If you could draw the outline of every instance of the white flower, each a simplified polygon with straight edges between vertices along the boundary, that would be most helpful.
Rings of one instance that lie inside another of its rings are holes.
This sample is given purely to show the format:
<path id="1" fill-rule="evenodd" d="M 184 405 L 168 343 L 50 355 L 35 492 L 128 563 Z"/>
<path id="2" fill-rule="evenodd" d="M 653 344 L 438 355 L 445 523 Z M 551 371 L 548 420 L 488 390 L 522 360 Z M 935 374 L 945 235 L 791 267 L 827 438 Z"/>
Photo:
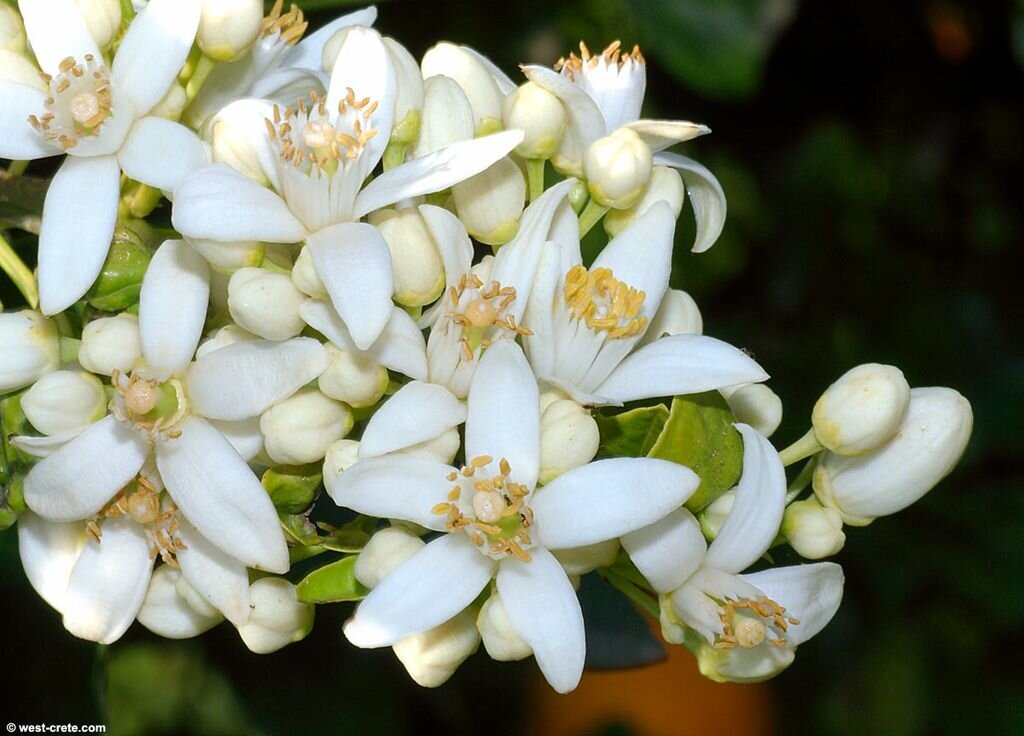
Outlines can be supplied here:
<path id="1" fill-rule="evenodd" d="M 82 296 L 94 281 L 106 258 L 117 215 L 122 171 L 130 178 L 165 191 L 172 190 L 184 174 L 206 162 L 206 154 L 197 136 L 181 124 L 147 114 L 159 103 L 175 79 L 191 47 L 199 21 L 199 0 L 153 0 L 131 23 L 118 48 L 110 71 L 73 0 L 23 0 L 20 5 L 29 38 L 42 70 L 49 75 L 49 92 L 13 82 L 0 81 L 0 157 L 31 160 L 68 153 L 46 195 L 39 241 L 39 286 L 41 310 L 48 315 L 64 310 Z"/>
<path id="2" fill-rule="evenodd" d="M 31 310 L 23 310 L 19 312 L 0 313 L 0 344 L 4 345 L 0 356 L 0 394 L 29 385 L 47 373 L 56 370 L 60 364 L 60 350 L 58 329 L 54 322 Z"/>
<path id="3" fill-rule="evenodd" d="M 623 458 L 595 462 L 568 472 L 535 492 L 540 462 L 539 398 L 536 382 L 517 344 L 506 339 L 485 351 L 470 388 L 465 446 L 468 463 L 461 470 L 435 461 L 400 454 L 361 460 L 334 480 L 334 498 L 342 505 L 370 515 L 408 520 L 447 534 L 437 538 L 383 580 L 360 605 L 344 629 L 348 639 L 362 648 L 393 645 L 407 636 L 432 629 L 464 610 L 494 577 L 510 620 L 534 653 L 541 669 L 556 691 L 567 692 L 575 688 L 583 669 L 585 647 L 582 614 L 571 583 L 550 550 L 577 547 L 616 537 L 654 522 L 685 501 L 699 483 L 695 474 L 678 464 L 648 459 Z"/>
<path id="4" fill-rule="evenodd" d="M 851 369 L 830 385 L 815 404 L 812 414 L 814 433 L 818 441 L 832 453 L 847 456 L 863 455 L 890 440 L 897 431 L 910 403 L 910 387 L 902 372 L 894 366 L 869 363 L 859 365 Z"/>

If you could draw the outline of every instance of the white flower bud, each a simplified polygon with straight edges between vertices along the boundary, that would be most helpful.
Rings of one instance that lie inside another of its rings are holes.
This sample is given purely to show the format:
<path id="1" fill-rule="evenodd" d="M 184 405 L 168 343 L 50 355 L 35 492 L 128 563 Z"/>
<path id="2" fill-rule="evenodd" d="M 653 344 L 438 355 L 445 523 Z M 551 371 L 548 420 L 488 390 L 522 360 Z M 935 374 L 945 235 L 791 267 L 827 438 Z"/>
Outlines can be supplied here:
<path id="1" fill-rule="evenodd" d="M 333 499 L 334 484 L 338 476 L 358 461 L 359 441 L 346 439 L 336 441 L 329 446 L 325 455 L 322 472 L 325 489 Z"/>
<path id="2" fill-rule="evenodd" d="M 715 682 L 750 683 L 761 682 L 772 678 L 788 667 L 795 659 L 795 646 L 760 646 L 753 650 L 737 647 L 729 649 L 716 648 L 702 639 L 695 654 L 700 672 L 705 677 Z"/>
<path id="3" fill-rule="evenodd" d="M 265 245 L 258 241 L 223 242 L 196 238 L 191 238 L 188 242 L 198 253 L 206 259 L 217 274 L 231 274 L 241 268 L 258 266 L 263 262 L 266 250 Z"/>
<path id="4" fill-rule="evenodd" d="M 175 584 L 175 588 L 178 596 L 184 600 L 191 608 L 201 615 L 207 617 L 212 617 L 219 616 L 220 612 L 202 595 L 192 586 L 184 576 L 179 576 Z"/>
<path id="5" fill-rule="evenodd" d="M 263 19 L 263 3 L 259 0 L 202 0 L 202 10 L 196 40 L 199 47 L 206 55 L 219 61 L 231 61 L 236 59 L 254 43 L 260 31 Z"/>
<path id="6" fill-rule="evenodd" d="M 377 531 L 359 554 L 354 569 L 354 576 L 364 586 L 371 589 L 377 586 L 394 570 L 422 549 L 426 545 L 419 537 L 404 529 L 396 527 L 389 527 Z"/>
<path id="7" fill-rule="evenodd" d="M 32 87 L 44 91 L 48 90 L 48 86 L 43 80 L 37 67 L 20 53 L 0 47 L 0 81 L 9 81 Z M 0 2 L 0 10 L 9 7 Z"/>
<path id="8" fill-rule="evenodd" d="M 397 96 L 395 102 L 392 133 L 392 139 L 397 139 L 404 143 L 414 143 L 418 134 L 420 114 L 424 104 L 424 83 L 419 67 L 415 59 L 404 46 L 392 38 L 384 36 L 383 41 L 397 76 Z"/>
<path id="9" fill-rule="evenodd" d="M 154 116 L 163 118 L 177 122 L 179 120 L 184 110 L 190 102 L 184 87 L 179 81 L 173 81 L 162 99 L 152 108 L 148 114 Z"/>
<path id="10" fill-rule="evenodd" d="M 532 655 L 533 651 L 514 627 L 498 594 L 494 593 L 485 602 L 478 615 L 476 623 L 482 638 L 485 649 L 491 658 L 498 661 L 518 661 Z"/>
<path id="11" fill-rule="evenodd" d="M 423 79 L 428 79 L 436 75 L 443 75 L 455 80 L 465 93 L 473 110 L 474 132 L 478 135 L 494 132 L 501 129 L 503 96 L 492 74 L 480 60 L 466 49 L 448 42 L 441 42 L 430 49 L 424 54 L 421 65 Z"/>
<path id="12" fill-rule="evenodd" d="M 6 3 L 0 3 L 0 49 L 11 51 L 18 54 L 23 54 L 26 50 L 26 36 L 24 26 L 19 13 L 13 6 Z"/>
<path id="13" fill-rule="evenodd" d="M 393 300 L 404 306 L 415 307 L 433 303 L 445 288 L 445 273 L 439 249 L 417 208 L 413 207 L 400 210 L 388 209 L 375 213 L 371 221 L 385 239 L 392 256 Z"/>
<path id="14" fill-rule="evenodd" d="M 218 330 L 210 337 L 200 344 L 196 353 L 196 357 L 198 358 L 222 348 L 239 342 L 257 339 L 255 335 L 235 325 L 226 325 Z"/>
<path id="15" fill-rule="evenodd" d="M 702 316 L 696 303 L 690 295 L 683 290 L 671 289 L 666 292 L 658 309 L 646 332 L 641 340 L 640 345 L 645 345 L 667 335 L 690 334 L 701 335 L 703 327 Z"/>
<path id="16" fill-rule="evenodd" d="M 89 371 L 96 374 L 110 376 L 115 369 L 125 373 L 130 372 L 136 360 L 141 357 L 141 345 L 138 319 L 134 314 L 122 313 L 113 317 L 97 319 L 87 324 L 83 330 L 78 359 L 80 364 Z"/>
<path id="17" fill-rule="evenodd" d="M 347 403 L 350 407 L 361 408 L 372 406 L 382 397 L 388 385 L 389 379 L 387 369 L 383 366 L 355 353 L 343 351 L 331 344 L 326 344 L 329 360 L 327 367 L 318 379 L 319 388 L 328 397 Z"/>
<path id="18" fill-rule="evenodd" d="M 219 111 L 209 124 L 205 136 L 211 144 L 211 156 L 213 161 L 225 163 L 259 184 L 268 185 L 269 181 L 260 162 L 259 154 L 252 144 L 255 125 L 262 131 L 264 124 L 250 100 L 239 100 L 228 105 Z"/>
<path id="19" fill-rule="evenodd" d="M 329 398 L 316 389 L 304 389 L 278 403 L 262 414 L 260 421 L 260 429 L 264 436 L 266 452 L 275 463 L 298 465 L 320 461 L 325 457 L 328 447 L 334 442 L 344 437 L 352 428 L 354 422 L 352 414 L 346 406 Z"/>
<path id="20" fill-rule="evenodd" d="M 334 33 L 324 44 L 321 53 L 321 62 L 323 70 L 328 76 L 332 73 L 334 65 L 348 35 L 353 26 L 345 26 Z"/>
<path id="21" fill-rule="evenodd" d="M 734 415 L 738 421 L 749 425 L 766 437 L 770 437 L 782 422 L 783 406 L 780 397 L 765 384 L 746 384 L 736 387 L 730 387 L 721 391 Z"/>
<path id="22" fill-rule="evenodd" d="M 312 629 L 314 618 L 314 606 L 299 602 L 296 595 L 296 587 L 286 580 L 276 577 L 263 577 L 250 585 L 250 605 L 251 611 L 248 621 L 237 628 L 244 643 L 253 653 L 264 654 L 274 652 L 290 643 L 302 640 Z"/>
<path id="23" fill-rule="evenodd" d="M 579 547 L 556 550 L 552 553 L 569 576 L 580 576 L 602 567 L 607 567 L 614 563 L 620 549 L 620 541 L 616 538 L 609 540 Z"/>
<path id="24" fill-rule="evenodd" d="M 86 24 L 90 34 L 101 49 L 109 44 L 120 29 L 121 19 L 121 5 L 119 0 L 75 0 L 82 17 Z"/>
<path id="25" fill-rule="evenodd" d="M 731 511 L 735 501 L 736 494 L 735 490 L 729 490 L 721 495 L 699 513 L 699 520 L 701 531 L 708 540 L 713 540 L 718 534 L 721 528 Z"/>
<path id="26" fill-rule="evenodd" d="M 541 417 L 541 448 L 539 481 L 543 484 L 549 483 L 561 474 L 590 462 L 596 454 L 600 440 L 597 424 L 589 412 L 577 403 L 569 399 L 563 399 L 554 402 L 545 409 Z"/>
<path id="27" fill-rule="evenodd" d="M 137 615 L 138 622 L 157 635 L 171 639 L 182 639 L 194 637 L 213 627 L 223 619 L 220 613 L 214 609 L 212 615 L 205 615 L 194 609 L 178 592 L 177 585 L 185 580 L 179 571 L 168 565 L 161 565 L 154 570 L 142 606 Z"/>
<path id="28" fill-rule="evenodd" d="M 678 218 L 684 205 L 686 190 L 680 174 L 676 169 L 664 166 L 654 166 L 648 184 L 639 200 L 632 206 L 626 209 L 614 210 L 607 213 L 603 220 L 604 228 L 609 237 L 614 237 L 635 220 L 644 214 L 656 203 L 665 202 L 672 208 L 674 217 Z"/>
<path id="29" fill-rule="evenodd" d="M 505 157 L 478 174 L 453 186 L 452 191 L 458 217 L 462 221 L 470 235 L 480 242 L 490 245 L 501 245 L 510 241 L 517 233 L 519 220 L 525 207 L 526 191 L 526 182 L 522 172 L 511 159 Z"/>
<path id="30" fill-rule="evenodd" d="M 102 383 L 94 375 L 81 371 L 68 371 L 60 370 L 42 376 L 22 397 L 21 405 L 26 417 L 37 430 L 46 435 L 54 435 L 62 432 L 81 429 L 102 417 L 106 412 L 107 398 Z"/>
<path id="31" fill-rule="evenodd" d="M 402 454 L 422 457 L 446 464 L 450 464 L 461 446 L 461 440 L 457 428 L 452 427 L 434 438 L 401 450 Z"/>
<path id="32" fill-rule="evenodd" d="M 462 663 L 477 650 L 481 637 L 476 626 L 474 614 L 470 609 L 465 609 L 444 624 L 424 632 L 406 637 L 395 644 L 393 650 L 413 680 L 422 687 L 437 687 L 446 682 Z"/>
<path id="33" fill-rule="evenodd" d="M 515 153 L 524 158 L 531 159 L 549 159 L 557 150 L 562 141 L 566 125 L 565 108 L 559 99 L 536 83 L 528 82 L 519 87 L 504 100 L 503 109 L 503 120 L 505 129 L 519 129 L 524 131 L 525 136 L 523 142 L 516 147 Z"/>
<path id="34" fill-rule="evenodd" d="M 318 274 L 311 252 L 304 243 L 299 252 L 291 271 L 291 278 L 296 287 L 305 294 L 313 298 L 327 300 L 329 295 Z"/>
<path id="35" fill-rule="evenodd" d="M 473 111 L 465 92 L 454 80 L 446 76 L 425 77 L 424 88 L 424 96 L 418 140 L 413 152 L 414 158 L 419 158 L 455 142 L 472 139 L 474 135 L 474 124 Z"/>
<path id="36" fill-rule="evenodd" d="M 812 419 L 815 435 L 820 443 L 832 452 L 842 455 L 859 455 L 878 447 L 894 435 L 907 409 L 911 390 L 902 372 L 896 367 L 871 363 L 860 365 L 848 371 L 829 387 L 815 404 Z"/>
<path id="37" fill-rule="evenodd" d="M 591 196 L 600 204 L 616 209 L 624 209 L 632 206 L 640 199 L 651 175 L 653 163 L 651 150 L 632 129 L 623 127 L 591 144 L 584 153 L 583 170 Z"/>
<path id="38" fill-rule="evenodd" d="M 242 268 L 231 276 L 228 289 L 228 307 L 232 318 L 239 326 L 265 339 L 279 341 L 298 336 L 306 326 L 299 313 L 299 306 L 305 298 L 288 275 L 258 268 Z"/>
<path id="39" fill-rule="evenodd" d="M 817 560 L 833 555 L 840 551 L 845 543 L 842 520 L 837 511 L 823 507 L 816 499 L 793 502 L 785 511 L 781 531 L 795 551 L 804 558 Z"/>
<path id="40" fill-rule="evenodd" d="M 973 413 L 970 403 L 955 390 L 943 387 L 912 388 L 908 408 L 895 434 L 887 443 L 865 455 L 850 458 L 826 452 L 815 471 L 813 481 L 814 490 L 822 504 L 839 512 L 845 524 L 865 525 L 875 518 L 900 511 L 918 500 L 951 471 L 964 452 L 973 427 Z"/>
<path id="41" fill-rule="evenodd" d="M 58 368 L 60 364 L 59 334 L 55 323 L 37 312 L 29 310 L 23 310 L 18 312 L 0 313 L 0 346 L 4 346 L 0 354 L 0 393 L 5 393 L 32 383 L 45 374 Z"/>

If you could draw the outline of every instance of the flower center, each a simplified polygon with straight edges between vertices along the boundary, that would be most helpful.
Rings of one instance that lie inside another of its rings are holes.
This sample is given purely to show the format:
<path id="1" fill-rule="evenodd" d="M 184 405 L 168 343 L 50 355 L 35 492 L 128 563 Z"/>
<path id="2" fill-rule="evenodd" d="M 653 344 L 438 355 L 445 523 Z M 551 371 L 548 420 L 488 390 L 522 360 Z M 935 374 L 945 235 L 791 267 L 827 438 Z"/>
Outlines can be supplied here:
<path id="1" fill-rule="evenodd" d="M 102 523 L 104 519 L 127 516 L 143 527 L 151 545 L 150 557 L 155 558 L 158 554 L 165 563 L 178 568 L 176 554 L 187 546 L 176 536 L 180 523 L 177 506 L 168 500 L 162 509 L 160 494 L 155 485 L 141 474 L 134 481 L 124 488 L 94 517 L 86 522 L 87 534 L 99 544 L 102 540 Z"/>
<path id="2" fill-rule="evenodd" d="M 448 319 L 462 329 L 461 344 L 466 361 L 473 361 L 476 348 L 489 346 L 493 341 L 485 337 L 486 330 L 494 326 L 511 332 L 515 335 L 533 335 L 532 331 L 516 323 L 514 316 L 506 312 L 517 296 L 515 287 L 501 285 L 495 280 L 486 285 L 476 274 L 462 274 L 457 284 L 450 286 L 448 295 L 453 308 L 447 314 Z"/>
<path id="3" fill-rule="evenodd" d="M 606 268 L 599 268 L 589 271 L 581 265 L 575 265 L 567 272 L 563 290 L 565 302 L 574 318 L 596 331 L 604 331 L 609 339 L 618 339 L 638 336 L 646 329 L 648 318 L 639 314 L 645 299 L 645 292 L 636 289 L 614 278 L 612 271 Z"/>
<path id="4" fill-rule="evenodd" d="M 741 648 L 754 648 L 766 640 L 773 646 L 785 646 L 787 642 L 785 634 L 790 625 L 798 625 L 800 621 L 786 614 L 786 609 L 770 598 L 764 596 L 756 600 L 743 598 L 736 600 L 726 599 L 721 608 L 722 633 L 713 646 L 720 649 Z"/>
<path id="5" fill-rule="evenodd" d="M 117 394 L 112 409 L 115 417 L 122 421 L 131 423 L 139 430 L 147 434 L 154 440 L 157 434 L 162 433 L 168 438 L 175 439 L 181 434 L 172 428 L 184 418 L 186 411 L 186 405 L 183 388 L 179 380 L 172 379 L 162 382 L 144 379 L 134 372 L 130 378 L 125 378 L 118 370 L 112 376 L 112 383 Z"/>
<path id="6" fill-rule="evenodd" d="M 453 484 L 446 501 L 433 506 L 432 513 L 447 515 L 446 527 L 451 533 L 463 529 L 481 552 L 495 559 L 511 555 L 527 563 L 532 559 L 527 551 L 534 545 L 529 530 L 534 524 L 534 515 L 526 500 L 530 492 L 528 487 L 509 480 L 512 468 L 506 458 L 499 460 L 497 473 L 489 473 L 488 468 L 493 462 L 492 456 L 476 456 L 459 471 L 452 471 L 447 478 Z"/>
<path id="7" fill-rule="evenodd" d="M 263 18 L 261 29 L 261 36 L 268 37 L 278 33 L 281 41 L 288 44 L 295 44 L 300 40 L 308 26 L 308 22 L 304 21 L 304 15 L 297 5 L 291 4 L 288 12 L 282 14 L 283 6 L 283 0 L 276 0 L 269 14 Z"/>
<path id="8" fill-rule="evenodd" d="M 617 40 L 608 45 L 600 55 L 593 55 L 583 41 L 580 42 L 580 56 L 572 52 L 568 58 L 562 57 L 554 64 L 554 69 L 561 72 L 570 79 L 577 81 L 581 75 L 585 75 L 587 69 L 596 69 L 599 65 L 605 67 L 612 66 L 617 73 L 625 67 L 631 67 L 635 64 L 643 65 L 646 61 L 641 53 L 638 45 L 634 45 L 632 51 L 628 53 L 621 52 L 621 41 Z"/>
<path id="9" fill-rule="evenodd" d="M 42 74 L 50 89 L 50 96 L 45 99 L 45 111 L 41 116 L 31 115 L 28 120 L 31 125 L 47 139 L 68 150 L 76 146 L 81 138 L 97 135 L 102 124 L 111 114 L 111 89 L 108 70 L 93 54 L 85 54 L 83 63 L 77 63 L 73 57 L 67 57 L 60 63 L 58 73 L 53 76 Z"/>

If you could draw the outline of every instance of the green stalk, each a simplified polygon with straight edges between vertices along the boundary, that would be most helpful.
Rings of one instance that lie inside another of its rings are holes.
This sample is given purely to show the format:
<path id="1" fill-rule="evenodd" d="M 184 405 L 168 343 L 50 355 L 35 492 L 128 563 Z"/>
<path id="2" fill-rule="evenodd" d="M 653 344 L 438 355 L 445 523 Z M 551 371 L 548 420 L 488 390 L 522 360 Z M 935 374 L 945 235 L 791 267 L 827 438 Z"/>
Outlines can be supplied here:
<path id="1" fill-rule="evenodd" d="M 600 575 L 606 579 L 609 583 L 642 609 L 656 619 L 660 618 L 660 607 L 657 601 L 642 591 L 632 583 L 610 569 L 599 570 Z"/>
<path id="2" fill-rule="evenodd" d="M 812 427 L 805 435 L 788 447 L 783 450 L 779 454 L 783 464 L 787 467 L 824 449 L 818 440 Z"/>
<path id="3" fill-rule="evenodd" d="M 15 252 L 7 240 L 0 233 L 0 269 L 6 273 L 24 297 L 31 308 L 35 309 L 38 305 L 38 293 L 32 272 Z"/>
<path id="4" fill-rule="evenodd" d="M 579 217 L 579 232 L 581 239 L 602 219 L 609 209 L 609 207 L 600 204 L 593 199 L 590 199 Z"/>
<path id="5" fill-rule="evenodd" d="M 544 178 L 546 161 L 543 159 L 527 159 L 526 164 L 528 179 L 528 201 L 532 202 L 544 192 Z"/>

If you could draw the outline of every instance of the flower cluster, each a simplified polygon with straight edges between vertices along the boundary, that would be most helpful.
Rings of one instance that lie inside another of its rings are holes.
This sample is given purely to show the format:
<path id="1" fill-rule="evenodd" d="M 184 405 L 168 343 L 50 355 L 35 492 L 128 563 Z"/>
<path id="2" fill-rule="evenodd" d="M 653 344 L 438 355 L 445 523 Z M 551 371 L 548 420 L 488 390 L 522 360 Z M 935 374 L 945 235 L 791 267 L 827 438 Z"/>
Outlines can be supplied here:
<path id="1" fill-rule="evenodd" d="M 75 636 L 111 644 L 135 622 L 166 638 L 193 637 L 227 618 L 253 652 L 271 652 L 309 633 L 316 605 L 359 601 L 343 633 L 357 647 L 392 647 L 417 683 L 439 686 L 482 644 L 494 660 L 534 658 L 553 689 L 575 689 L 587 660 L 579 578 L 592 573 L 660 621 L 666 642 L 690 648 L 705 676 L 749 682 L 776 675 L 834 615 L 842 598 L 843 572 L 834 561 L 771 568 L 767 550 L 785 544 L 810 561 L 841 550 L 845 525 L 864 525 L 913 503 L 953 469 L 971 435 L 971 406 L 951 388 L 910 388 L 898 368 L 871 364 L 856 367 L 823 392 L 805 437 L 779 453 L 769 441 L 783 410 L 763 368 L 743 350 L 706 335 L 694 299 L 670 286 L 676 224 L 688 199 L 696 221 L 695 253 L 711 248 L 724 226 L 727 200 L 707 168 L 667 149 L 710 131 L 686 121 L 640 119 L 647 71 L 642 53 L 613 43 L 597 55 L 584 46 L 552 66 L 525 65 L 515 81 L 473 48 L 439 42 L 418 61 L 398 42 L 373 29 L 374 8 L 346 15 L 310 35 L 301 10 L 241 0 L 150 0 L 134 15 L 119 1 L 21 0 L 18 13 L 6 8 L 0 75 L 0 156 L 19 162 L 64 154 L 40 214 L 37 275 L 8 266 L 31 308 L 0 314 L 0 419 L 3 423 L 0 522 L 16 527 L 26 576 Z"/>

